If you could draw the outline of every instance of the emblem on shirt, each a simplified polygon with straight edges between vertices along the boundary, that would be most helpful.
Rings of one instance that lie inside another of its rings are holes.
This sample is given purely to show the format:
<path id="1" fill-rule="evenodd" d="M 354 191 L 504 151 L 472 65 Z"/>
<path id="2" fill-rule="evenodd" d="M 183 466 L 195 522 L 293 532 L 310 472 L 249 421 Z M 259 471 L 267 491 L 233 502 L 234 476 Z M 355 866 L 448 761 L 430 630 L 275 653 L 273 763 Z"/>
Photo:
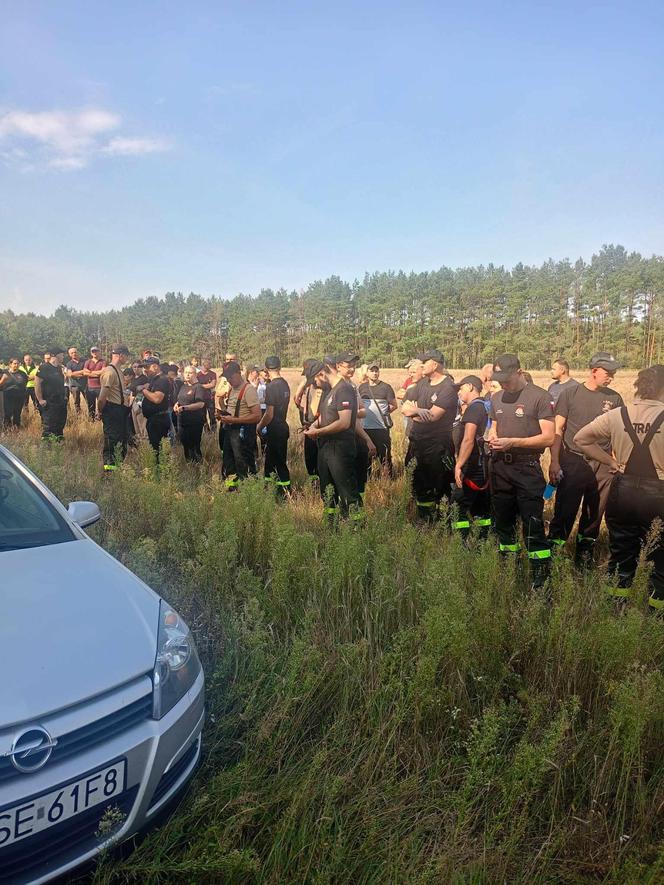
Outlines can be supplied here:
<path id="1" fill-rule="evenodd" d="M 612 409 L 614 404 L 611 400 L 604 400 L 602 404 L 602 406 L 603 412 L 607 412 Z"/>
<path id="2" fill-rule="evenodd" d="M 346 401 L 345 401 L 341 403 L 341 404 L 343 408 L 349 408 L 350 406 L 350 402 Z"/>
<path id="3" fill-rule="evenodd" d="M 518 404 L 515 409 L 515 416 L 521 418 L 523 418 L 525 414 L 525 409 L 523 405 L 519 404 Z"/>
<path id="4" fill-rule="evenodd" d="M 437 400 L 437 393 L 434 393 L 431 398 L 431 399 L 434 404 Z"/>

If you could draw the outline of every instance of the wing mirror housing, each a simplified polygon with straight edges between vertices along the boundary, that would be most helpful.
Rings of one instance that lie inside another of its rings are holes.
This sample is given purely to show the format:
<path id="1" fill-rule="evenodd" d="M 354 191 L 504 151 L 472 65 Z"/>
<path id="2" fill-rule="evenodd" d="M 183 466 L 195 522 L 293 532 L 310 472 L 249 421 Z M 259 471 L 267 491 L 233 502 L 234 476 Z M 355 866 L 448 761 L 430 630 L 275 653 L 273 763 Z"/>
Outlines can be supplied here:
<path id="1" fill-rule="evenodd" d="M 101 517 L 100 509 L 96 503 L 88 501 L 74 501 L 69 504 L 68 513 L 71 519 L 81 528 L 85 528 L 99 521 Z"/>

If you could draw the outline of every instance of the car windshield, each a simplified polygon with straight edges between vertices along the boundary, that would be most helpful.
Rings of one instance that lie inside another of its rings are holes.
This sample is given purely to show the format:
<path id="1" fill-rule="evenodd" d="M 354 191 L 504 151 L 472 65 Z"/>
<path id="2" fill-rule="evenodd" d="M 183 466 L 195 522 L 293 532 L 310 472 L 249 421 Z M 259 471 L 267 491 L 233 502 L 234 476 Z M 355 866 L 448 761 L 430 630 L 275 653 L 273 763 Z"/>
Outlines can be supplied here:
<path id="1" fill-rule="evenodd" d="M 75 536 L 66 522 L 32 482 L 0 451 L 0 552 L 5 551 L 48 545 L 74 540 Z"/>

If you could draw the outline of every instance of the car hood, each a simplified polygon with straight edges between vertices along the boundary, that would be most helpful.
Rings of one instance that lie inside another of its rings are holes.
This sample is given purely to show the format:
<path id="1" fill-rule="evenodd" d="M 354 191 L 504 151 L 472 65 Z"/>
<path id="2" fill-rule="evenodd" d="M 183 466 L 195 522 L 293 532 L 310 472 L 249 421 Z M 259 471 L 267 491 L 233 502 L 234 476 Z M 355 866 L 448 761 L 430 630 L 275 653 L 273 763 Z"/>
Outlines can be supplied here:
<path id="1" fill-rule="evenodd" d="M 159 596 L 89 538 L 47 546 L 0 553 L 2 617 L 0 624 L 0 645 L 4 677 L 0 682 L 0 727 L 34 719 L 104 692 L 152 670 L 155 658 L 158 626 Z"/>

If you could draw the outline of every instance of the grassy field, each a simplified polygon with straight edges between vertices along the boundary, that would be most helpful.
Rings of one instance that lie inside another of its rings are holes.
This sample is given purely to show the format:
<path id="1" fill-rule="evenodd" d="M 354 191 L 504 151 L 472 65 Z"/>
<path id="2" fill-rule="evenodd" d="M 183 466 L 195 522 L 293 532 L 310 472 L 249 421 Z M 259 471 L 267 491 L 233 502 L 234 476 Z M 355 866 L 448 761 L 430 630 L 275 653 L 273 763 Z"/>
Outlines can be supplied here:
<path id="1" fill-rule="evenodd" d="M 101 475 L 101 427 L 76 418 L 68 425 L 64 446 L 42 446 L 37 421 L 3 439 L 63 500 L 90 499 L 99 502 L 104 519 L 90 534 L 178 607 L 193 628 L 207 673 L 209 717 L 205 733 L 203 764 L 178 812 L 123 862 L 110 857 L 97 869 L 96 882 L 365 883 L 664 882 L 664 626 L 647 611 L 644 568 L 639 571 L 633 603 L 619 616 L 605 593 L 607 579 L 602 567 L 586 577 L 575 572 L 565 554 L 555 560 L 552 605 L 532 593 L 518 565 L 501 562 L 491 541 L 467 551 L 440 526 L 420 530 L 409 522 L 407 477 L 372 480 L 367 489 L 367 522 L 361 532 L 323 533 L 320 501 L 305 482 L 299 434 L 291 435 L 294 500 L 279 505 L 258 480 L 247 481 L 236 495 L 224 491 L 215 439 L 205 437 L 205 465 L 188 467 L 176 449 L 157 473 L 148 450 L 133 454 L 114 477 Z"/>

